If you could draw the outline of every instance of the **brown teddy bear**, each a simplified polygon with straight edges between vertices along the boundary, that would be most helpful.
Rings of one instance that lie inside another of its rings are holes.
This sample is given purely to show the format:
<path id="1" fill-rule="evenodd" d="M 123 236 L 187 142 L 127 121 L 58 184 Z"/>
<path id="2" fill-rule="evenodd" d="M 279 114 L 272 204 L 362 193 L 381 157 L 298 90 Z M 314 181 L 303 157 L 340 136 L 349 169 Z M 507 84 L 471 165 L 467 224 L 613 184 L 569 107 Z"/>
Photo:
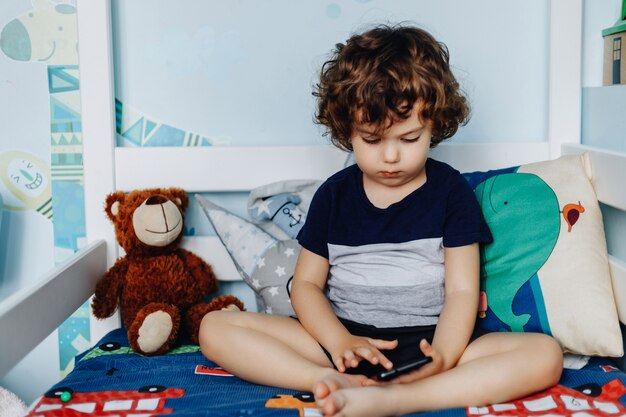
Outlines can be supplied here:
<path id="1" fill-rule="evenodd" d="M 215 298 L 208 304 L 203 301 L 203 297 L 218 290 L 218 282 L 211 267 L 198 256 L 179 247 L 183 235 L 184 213 L 188 205 L 188 199 L 184 190 L 176 188 L 156 188 L 128 192 L 115 192 L 107 195 L 105 211 L 115 227 L 116 239 L 125 252 L 98 282 L 92 304 L 93 313 L 98 319 L 113 315 L 119 303 L 124 325 L 128 332 L 129 343 L 134 351 L 147 355 L 165 354 L 177 339 L 181 322 L 194 343 L 198 343 L 198 332 L 201 320 L 210 311 L 225 309 L 243 310 L 243 304 L 236 297 L 228 295 Z"/>

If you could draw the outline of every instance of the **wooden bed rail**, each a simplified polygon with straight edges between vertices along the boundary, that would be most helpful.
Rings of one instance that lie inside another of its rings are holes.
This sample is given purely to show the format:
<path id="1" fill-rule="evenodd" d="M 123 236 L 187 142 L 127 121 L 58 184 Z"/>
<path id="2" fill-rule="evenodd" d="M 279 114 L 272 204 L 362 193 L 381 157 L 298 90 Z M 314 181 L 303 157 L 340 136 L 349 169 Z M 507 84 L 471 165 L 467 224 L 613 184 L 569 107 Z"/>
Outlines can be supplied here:
<path id="1" fill-rule="evenodd" d="M 9 371 L 13 366 L 51 333 L 94 293 L 96 283 L 107 270 L 106 257 L 106 241 L 98 240 L 89 244 L 63 263 L 54 268 L 42 277 L 36 285 L 14 294 L 0 303 L 0 363 L 0 377 Z"/>

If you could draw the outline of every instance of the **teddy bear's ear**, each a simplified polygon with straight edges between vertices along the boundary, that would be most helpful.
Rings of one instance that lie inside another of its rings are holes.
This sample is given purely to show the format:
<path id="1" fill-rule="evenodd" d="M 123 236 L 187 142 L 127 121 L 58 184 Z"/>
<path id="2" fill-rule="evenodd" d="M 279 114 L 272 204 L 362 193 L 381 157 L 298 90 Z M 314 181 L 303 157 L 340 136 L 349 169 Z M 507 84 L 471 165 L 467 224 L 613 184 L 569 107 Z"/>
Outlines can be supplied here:
<path id="1" fill-rule="evenodd" d="M 177 188 L 170 188 L 169 190 L 173 198 L 175 204 L 176 203 L 180 208 L 180 209 L 184 211 L 188 206 L 188 198 L 187 194 L 183 189 Z"/>
<path id="2" fill-rule="evenodd" d="M 111 221 L 115 221 L 116 218 L 119 212 L 119 205 L 125 201 L 126 195 L 124 192 L 118 191 L 112 193 L 107 196 L 105 203 L 105 211 L 108 217 Z"/>

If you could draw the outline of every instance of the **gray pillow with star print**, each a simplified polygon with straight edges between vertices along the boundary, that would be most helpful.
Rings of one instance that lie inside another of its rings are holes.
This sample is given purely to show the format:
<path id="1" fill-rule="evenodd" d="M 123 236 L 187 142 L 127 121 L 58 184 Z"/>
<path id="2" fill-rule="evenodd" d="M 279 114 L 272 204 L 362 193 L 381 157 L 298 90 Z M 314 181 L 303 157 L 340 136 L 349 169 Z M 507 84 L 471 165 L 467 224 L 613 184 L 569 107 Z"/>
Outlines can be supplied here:
<path id="1" fill-rule="evenodd" d="M 257 295 L 259 303 L 259 311 L 263 311 L 269 314 L 288 315 L 295 315 L 290 302 L 290 287 L 297 258 L 301 247 L 296 240 L 278 240 L 256 225 L 238 216 L 219 206 L 200 195 L 196 194 L 195 197 L 224 245 L 243 279 Z"/>

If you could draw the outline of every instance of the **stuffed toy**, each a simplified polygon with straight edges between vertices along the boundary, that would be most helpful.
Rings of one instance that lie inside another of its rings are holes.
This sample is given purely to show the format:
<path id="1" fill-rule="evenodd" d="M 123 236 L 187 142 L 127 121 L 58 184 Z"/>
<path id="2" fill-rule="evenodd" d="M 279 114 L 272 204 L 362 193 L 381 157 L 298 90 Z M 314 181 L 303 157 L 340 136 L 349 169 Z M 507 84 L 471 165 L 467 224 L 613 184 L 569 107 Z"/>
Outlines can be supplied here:
<path id="1" fill-rule="evenodd" d="M 225 209 L 200 195 L 196 195 L 196 199 L 231 257 L 242 278 L 256 294 L 258 310 L 269 314 L 295 316 L 290 300 L 291 285 L 297 260 L 301 247 L 295 238 L 304 223 L 310 202 L 321 182 L 314 180 L 287 180 L 264 185 L 251 190 L 248 201 L 248 213 L 252 222 Z"/>
<path id="2" fill-rule="evenodd" d="M 128 192 L 113 192 L 106 197 L 105 212 L 115 227 L 116 239 L 125 252 L 98 282 L 92 304 L 93 314 L 98 318 L 110 317 L 119 305 L 124 325 L 127 330 L 129 342 L 134 351 L 146 355 L 156 355 L 168 352 L 178 338 L 181 324 L 193 343 L 198 343 L 198 332 L 201 320 L 209 312 L 222 309 L 243 310 L 243 304 L 235 296 L 225 295 L 215 298 L 209 303 L 203 302 L 204 297 L 217 291 L 218 282 L 212 268 L 198 256 L 179 247 L 184 229 L 184 213 L 188 205 L 188 199 L 184 190 L 176 188 L 156 188 Z"/>
<path id="3" fill-rule="evenodd" d="M 12 392 L 0 386 L 0 416 L 20 416 L 25 413 L 27 408 L 24 402 Z"/>

